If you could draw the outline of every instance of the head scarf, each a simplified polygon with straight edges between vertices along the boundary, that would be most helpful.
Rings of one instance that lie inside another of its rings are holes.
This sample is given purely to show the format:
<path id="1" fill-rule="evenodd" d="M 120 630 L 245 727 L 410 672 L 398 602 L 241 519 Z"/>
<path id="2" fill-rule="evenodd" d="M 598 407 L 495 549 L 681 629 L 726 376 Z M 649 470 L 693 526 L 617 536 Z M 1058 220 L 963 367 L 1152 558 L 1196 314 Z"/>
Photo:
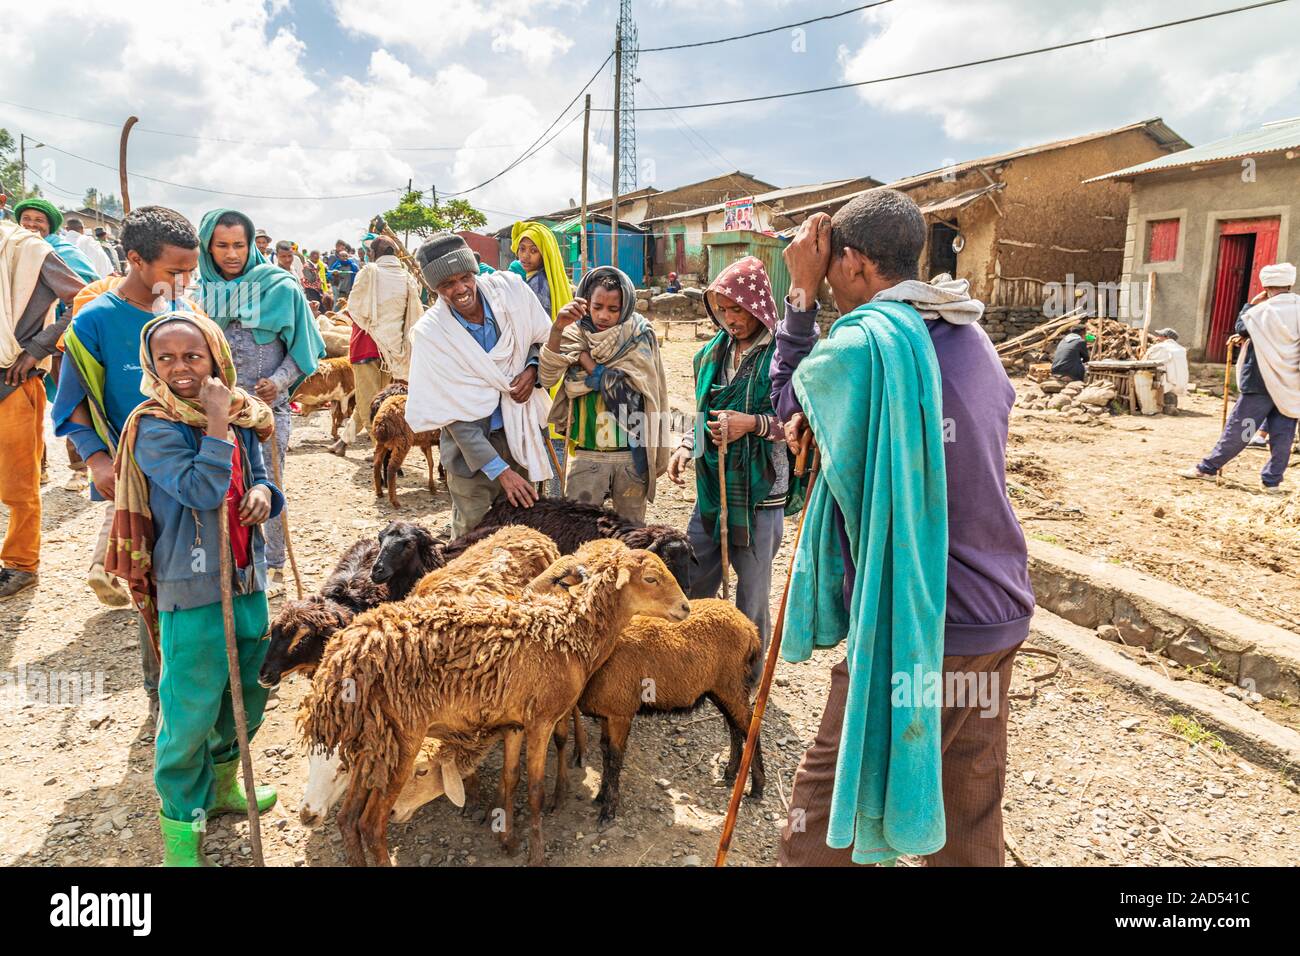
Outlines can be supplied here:
<path id="1" fill-rule="evenodd" d="M 1297 273 L 1295 265 L 1284 262 L 1262 267 L 1259 275 L 1262 287 L 1290 287 L 1295 284 Z"/>
<path id="2" fill-rule="evenodd" d="M 511 250 L 517 254 L 521 238 L 528 238 L 538 247 L 542 256 L 542 266 L 550 292 L 551 300 L 551 319 L 553 323 L 561 309 L 573 299 L 566 267 L 554 233 L 542 223 L 531 221 L 520 221 L 513 225 L 511 235 Z"/>
<path id="3" fill-rule="evenodd" d="M 156 372 L 150 349 L 151 334 L 162 324 L 179 320 L 195 326 L 205 340 L 213 358 L 214 374 L 231 390 L 230 423 L 233 427 L 253 429 L 261 441 L 269 439 L 275 425 L 270 407 L 236 386 L 237 376 L 230 348 L 219 326 L 208 318 L 177 310 L 159 316 L 149 321 L 141 331 L 140 362 L 142 373 L 141 393 L 147 398 L 127 417 L 115 462 L 116 486 L 113 517 L 105 562 L 106 571 L 123 579 L 147 627 L 156 652 L 159 648 L 158 614 L 151 562 L 155 531 L 149 504 L 149 482 L 135 459 L 134 448 L 140 420 L 148 416 L 185 424 L 202 431 L 207 428 L 207 416 L 197 399 L 185 399 L 173 392 Z M 247 461 L 242 459 L 243 475 L 252 475 Z M 236 440 L 236 452 L 243 455 L 243 444 Z"/>
<path id="4" fill-rule="evenodd" d="M 776 322 L 776 307 L 769 277 L 761 260 L 753 256 L 746 256 L 733 263 L 725 269 L 710 283 L 705 296 L 706 309 L 711 319 L 722 329 L 722 324 L 714 313 L 712 299 L 714 295 L 720 294 L 733 300 L 758 320 L 769 331 L 774 331 Z"/>
<path id="5" fill-rule="evenodd" d="M 268 262 L 252 242 L 253 224 L 247 216 L 230 209 L 217 209 L 206 213 L 201 222 L 199 255 L 201 304 L 209 317 L 223 330 L 234 320 L 252 331 L 255 342 L 263 346 L 277 339 L 281 340 L 305 377 L 314 372 L 325 353 L 325 345 L 300 283 L 292 273 Z M 249 257 L 241 274 L 233 279 L 225 279 L 209 250 L 217 222 L 224 214 L 232 212 L 241 219 L 249 239 Z"/>
<path id="6" fill-rule="evenodd" d="M 54 205 L 47 200 L 39 197 L 32 197 L 21 201 L 13 206 L 13 213 L 16 221 L 20 218 L 23 211 L 30 208 L 41 212 L 48 218 L 51 236 L 58 232 L 63 222 L 63 215 Z"/>

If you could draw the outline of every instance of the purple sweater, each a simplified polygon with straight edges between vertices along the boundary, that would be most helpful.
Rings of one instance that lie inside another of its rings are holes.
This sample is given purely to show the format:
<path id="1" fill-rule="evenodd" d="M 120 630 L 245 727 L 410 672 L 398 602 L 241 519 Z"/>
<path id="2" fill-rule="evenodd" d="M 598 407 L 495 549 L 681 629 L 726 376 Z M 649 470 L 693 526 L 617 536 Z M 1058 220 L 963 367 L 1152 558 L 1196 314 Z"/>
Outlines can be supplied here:
<path id="1" fill-rule="evenodd" d="M 1026 542 L 1005 490 L 1005 452 L 1010 411 L 1015 394 L 990 341 L 978 325 L 955 325 L 939 319 L 925 322 L 934 344 L 941 376 L 947 485 L 953 491 L 948 498 L 949 552 L 944 656 L 985 655 L 1017 645 L 1027 637 L 1035 600 L 1028 576 Z M 817 340 L 816 310 L 795 312 L 787 301 L 785 316 L 777 328 L 777 345 L 771 369 L 774 408 L 782 421 L 803 410 L 792 385 L 793 372 Z M 856 576 L 842 514 L 836 504 L 833 514 L 845 563 L 844 598 L 848 607 Z"/>

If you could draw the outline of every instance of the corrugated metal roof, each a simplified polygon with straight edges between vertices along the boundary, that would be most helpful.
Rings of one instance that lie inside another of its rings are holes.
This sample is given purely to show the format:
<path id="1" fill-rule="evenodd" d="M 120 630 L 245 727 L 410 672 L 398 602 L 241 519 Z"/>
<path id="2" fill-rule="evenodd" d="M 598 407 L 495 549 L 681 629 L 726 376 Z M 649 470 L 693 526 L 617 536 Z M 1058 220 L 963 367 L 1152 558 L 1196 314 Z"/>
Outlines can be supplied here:
<path id="1" fill-rule="evenodd" d="M 876 182 L 873 178 L 864 176 L 789 187 L 752 195 L 755 203 L 768 204 L 792 197 L 827 189 L 831 189 L 861 181 Z M 707 214 L 723 210 L 727 204 L 723 202 L 646 219 L 647 223 Z"/>
<path id="2" fill-rule="evenodd" d="M 1258 129 L 1238 134 L 1086 180 L 1090 182 L 1113 179 L 1126 179 L 1149 173 L 1232 160 L 1262 154 L 1300 148 L 1300 117 L 1270 123 Z"/>
<path id="3" fill-rule="evenodd" d="M 998 182 L 960 193 L 947 198 L 934 200 L 919 206 L 920 211 L 924 214 L 936 213 L 964 207 L 985 195 L 1005 188 L 1006 183 Z"/>

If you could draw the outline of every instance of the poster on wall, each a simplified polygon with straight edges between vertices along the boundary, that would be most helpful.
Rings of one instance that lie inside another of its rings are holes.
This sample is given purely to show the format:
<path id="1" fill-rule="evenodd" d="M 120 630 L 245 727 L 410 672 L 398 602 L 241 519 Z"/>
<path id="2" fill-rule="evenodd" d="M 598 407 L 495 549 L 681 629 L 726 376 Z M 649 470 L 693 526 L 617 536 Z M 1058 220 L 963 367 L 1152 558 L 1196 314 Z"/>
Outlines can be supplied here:
<path id="1" fill-rule="evenodd" d="M 726 202 L 724 214 L 724 231 L 741 230 L 754 230 L 754 201 L 752 196 Z"/>

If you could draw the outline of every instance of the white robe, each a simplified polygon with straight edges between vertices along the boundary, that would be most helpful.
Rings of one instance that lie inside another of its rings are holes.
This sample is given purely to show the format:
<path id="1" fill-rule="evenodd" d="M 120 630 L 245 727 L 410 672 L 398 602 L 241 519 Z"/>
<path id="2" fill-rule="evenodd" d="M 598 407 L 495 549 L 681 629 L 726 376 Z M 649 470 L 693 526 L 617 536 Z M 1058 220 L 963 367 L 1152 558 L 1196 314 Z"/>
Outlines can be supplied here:
<path id="1" fill-rule="evenodd" d="M 1190 376 L 1186 349 L 1176 342 L 1167 339 L 1152 344 L 1146 351 L 1144 358 L 1153 361 L 1164 362 L 1165 392 L 1172 392 L 1180 397 L 1186 394 Z"/>
<path id="2" fill-rule="evenodd" d="M 1264 300 L 1246 311 L 1242 318 L 1250 338 L 1249 348 L 1255 351 L 1256 363 L 1273 403 L 1284 416 L 1300 419 L 1300 294 L 1283 293 Z M 1237 364 L 1238 382 L 1241 378 L 1246 353 L 1243 348 Z"/>
<path id="3" fill-rule="evenodd" d="M 491 415 L 499 403 L 510 454 L 527 470 L 529 481 L 538 482 L 554 477 L 543 434 L 551 401 L 544 389 L 535 389 L 529 401 L 517 404 L 510 395 L 510 381 L 523 370 L 532 345 L 546 342 L 552 325 L 537 298 L 518 275 L 503 271 L 477 277 L 478 290 L 490 307 L 499 329 L 499 340 L 489 353 L 456 321 L 447 302 L 441 297 L 419 320 L 412 331 L 409 390 L 405 416 L 409 426 L 417 432 L 439 429 L 452 423 L 478 421 Z"/>

